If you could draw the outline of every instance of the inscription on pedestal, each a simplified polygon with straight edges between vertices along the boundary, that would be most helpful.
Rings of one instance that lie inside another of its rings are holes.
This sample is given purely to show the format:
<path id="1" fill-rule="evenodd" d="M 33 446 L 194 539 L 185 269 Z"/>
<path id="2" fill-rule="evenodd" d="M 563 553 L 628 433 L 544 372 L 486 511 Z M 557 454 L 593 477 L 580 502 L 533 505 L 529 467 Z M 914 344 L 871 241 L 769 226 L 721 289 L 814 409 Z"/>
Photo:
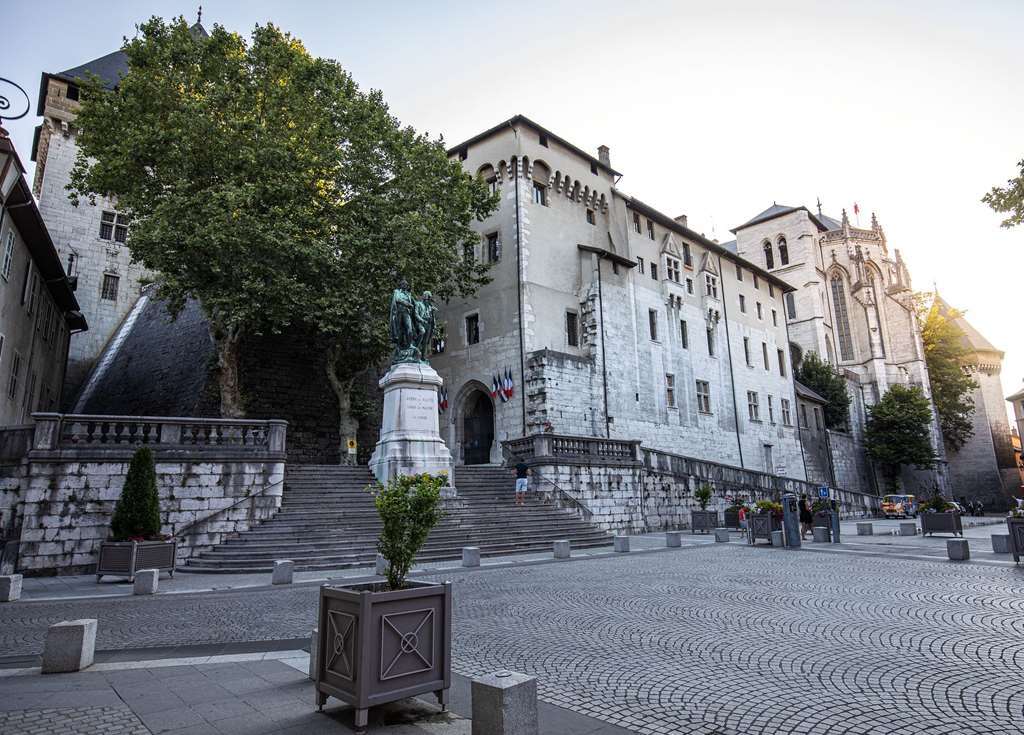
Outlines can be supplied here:
<path id="1" fill-rule="evenodd" d="M 436 403 L 436 393 L 432 391 L 418 391 L 405 390 L 402 396 L 403 425 L 406 430 L 430 432 L 437 432 Z"/>

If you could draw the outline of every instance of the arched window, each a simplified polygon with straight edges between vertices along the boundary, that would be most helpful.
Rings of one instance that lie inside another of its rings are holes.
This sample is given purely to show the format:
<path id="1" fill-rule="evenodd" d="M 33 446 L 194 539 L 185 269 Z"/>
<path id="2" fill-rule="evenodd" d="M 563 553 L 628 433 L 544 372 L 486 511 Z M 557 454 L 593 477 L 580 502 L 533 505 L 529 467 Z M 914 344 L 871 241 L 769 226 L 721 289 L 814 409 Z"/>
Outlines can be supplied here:
<path id="1" fill-rule="evenodd" d="M 765 255 L 765 259 L 766 269 L 770 270 L 774 268 L 774 257 L 772 247 L 770 241 L 765 241 L 763 245 Z"/>
<path id="2" fill-rule="evenodd" d="M 845 361 L 854 359 L 852 338 L 850 328 L 850 324 L 844 285 L 841 276 L 837 273 L 831 277 L 831 289 L 834 306 L 837 336 L 839 341 L 840 355 L 841 359 Z"/>
<path id="3" fill-rule="evenodd" d="M 780 236 L 778 240 L 778 245 L 780 266 L 784 266 L 788 265 L 789 261 L 788 246 L 785 237 Z"/>
<path id="4" fill-rule="evenodd" d="M 834 348 L 831 339 L 828 335 L 825 335 L 825 339 L 827 358 L 829 364 L 834 365 L 836 364 Z"/>

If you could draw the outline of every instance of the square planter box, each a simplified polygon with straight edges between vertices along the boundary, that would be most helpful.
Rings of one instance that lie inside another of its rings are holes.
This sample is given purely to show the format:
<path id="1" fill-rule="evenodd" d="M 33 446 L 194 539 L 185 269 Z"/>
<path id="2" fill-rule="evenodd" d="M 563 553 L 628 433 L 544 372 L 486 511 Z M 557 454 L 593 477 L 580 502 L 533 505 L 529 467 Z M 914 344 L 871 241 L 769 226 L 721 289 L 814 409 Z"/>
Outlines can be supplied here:
<path id="1" fill-rule="evenodd" d="M 713 531 L 718 525 L 718 513 L 715 511 L 702 511 L 696 510 L 691 512 L 691 533 L 695 533 L 699 531 L 706 533 Z"/>
<path id="2" fill-rule="evenodd" d="M 831 511 L 816 511 L 813 515 L 812 527 L 825 527 L 831 529 Z"/>
<path id="3" fill-rule="evenodd" d="M 937 533 L 949 533 L 961 536 L 963 535 L 962 523 L 960 514 L 955 512 L 943 512 L 939 513 L 925 512 L 920 514 L 921 528 L 922 535 Z"/>
<path id="4" fill-rule="evenodd" d="M 451 682 L 450 662 L 452 597 L 450 583 L 407 582 L 407 589 L 389 591 L 383 582 L 346 586 L 324 586 L 320 588 L 318 621 L 319 637 L 315 674 L 317 706 L 321 709 L 330 695 L 354 707 L 356 732 L 365 732 L 370 707 L 433 691 L 442 706 L 446 706 Z"/>
<path id="5" fill-rule="evenodd" d="M 771 532 L 782 530 L 782 522 L 771 513 L 756 513 L 747 516 L 748 530 L 748 542 L 753 545 L 759 539 L 764 539 L 771 543 Z"/>
<path id="6" fill-rule="evenodd" d="M 101 543 L 96 572 L 97 583 L 103 575 L 110 575 L 126 577 L 133 581 L 137 571 L 143 569 L 155 569 L 169 572 L 172 577 L 175 569 L 176 549 L 176 539 L 167 541 L 147 541 L 105 542 Z"/>
<path id="7" fill-rule="evenodd" d="M 740 529 L 739 515 L 738 511 L 724 510 L 723 515 L 724 527 L 732 529 Z"/>
<path id="8" fill-rule="evenodd" d="M 1024 554 L 1024 518 L 1008 517 L 1006 522 L 1009 536 L 1009 546 L 1010 552 L 1013 556 L 1015 561 L 1019 563 Z"/>

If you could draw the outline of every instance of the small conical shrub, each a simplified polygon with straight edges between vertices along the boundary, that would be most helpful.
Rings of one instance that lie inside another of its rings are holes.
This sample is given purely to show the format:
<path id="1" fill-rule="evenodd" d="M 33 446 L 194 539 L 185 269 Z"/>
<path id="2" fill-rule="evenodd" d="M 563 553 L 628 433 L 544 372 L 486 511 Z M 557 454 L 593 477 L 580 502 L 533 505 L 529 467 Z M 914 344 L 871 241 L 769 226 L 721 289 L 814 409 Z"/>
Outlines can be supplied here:
<path id="1" fill-rule="evenodd" d="M 121 494 L 112 519 L 111 530 L 114 540 L 122 541 L 139 538 L 148 539 L 160 536 L 161 525 L 154 459 L 150 448 L 140 448 L 133 455 Z"/>

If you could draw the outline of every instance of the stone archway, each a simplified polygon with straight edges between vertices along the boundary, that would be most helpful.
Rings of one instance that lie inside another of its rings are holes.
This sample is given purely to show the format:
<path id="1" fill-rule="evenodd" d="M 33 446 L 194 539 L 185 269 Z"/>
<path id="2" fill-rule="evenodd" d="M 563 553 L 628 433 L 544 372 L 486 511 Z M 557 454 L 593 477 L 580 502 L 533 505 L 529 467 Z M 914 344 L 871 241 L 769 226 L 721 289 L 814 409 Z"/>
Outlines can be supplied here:
<path id="1" fill-rule="evenodd" d="M 486 392 L 478 389 L 468 393 L 461 406 L 460 419 L 462 432 L 462 451 L 464 464 L 488 464 L 491 460 L 491 454 L 495 438 L 494 403 Z"/>

